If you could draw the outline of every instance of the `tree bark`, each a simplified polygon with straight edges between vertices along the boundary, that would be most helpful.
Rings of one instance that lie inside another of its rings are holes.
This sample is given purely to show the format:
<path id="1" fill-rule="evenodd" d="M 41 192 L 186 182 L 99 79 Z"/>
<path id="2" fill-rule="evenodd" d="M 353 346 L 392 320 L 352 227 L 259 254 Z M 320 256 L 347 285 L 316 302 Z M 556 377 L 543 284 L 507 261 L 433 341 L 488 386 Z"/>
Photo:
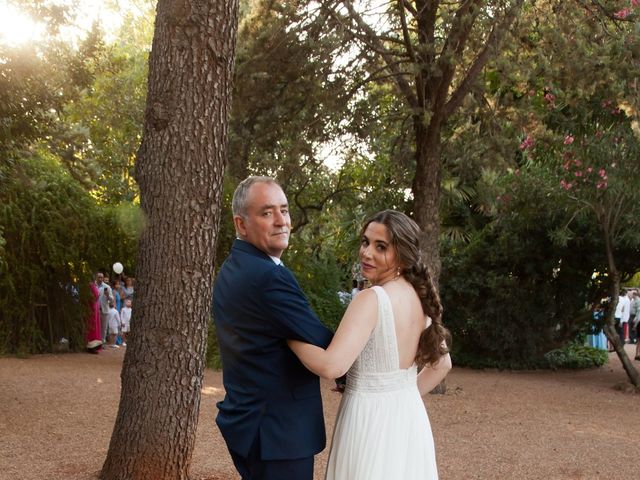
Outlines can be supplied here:
<path id="1" fill-rule="evenodd" d="M 627 355 L 624 347 L 624 343 L 620 341 L 619 336 L 615 329 L 615 312 L 619 298 L 620 286 L 620 277 L 613 253 L 613 247 L 610 232 L 607 223 L 600 218 L 603 232 L 609 271 L 611 300 L 608 311 L 604 331 L 607 338 L 612 345 L 622 364 L 632 384 L 637 387 L 640 387 L 640 376 L 637 370 Z"/>
<path id="2" fill-rule="evenodd" d="M 120 405 L 106 460 L 100 475 L 103 480 L 128 479 L 187 479 L 195 438 L 204 370 L 214 268 L 214 253 L 218 229 L 227 144 L 227 122 L 230 109 L 237 26 L 237 0 L 212 0 L 204 3 L 191 0 L 160 0 L 158 4 L 153 45 L 150 57 L 147 104 L 143 140 L 137 155 L 136 174 L 146 223 L 139 245 L 134 313 L 123 367 Z"/>
<path id="3" fill-rule="evenodd" d="M 429 125 L 425 125 L 422 116 L 414 116 L 414 128 L 416 140 L 416 148 L 415 152 L 416 168 L 412 187 L 413 195 L 413 201 L 414 219 L 421 228 L 422 251 L 425 255 L 426 262 L 431 268 L 436 288 L 439 284 L 439 277 L 441 269 L 441 262 L 439 249 L 440 223 L 439 207 L 440 203 L 442 166 L 441 161 L 441 122 L 439 118 L 433 117 Z"/>

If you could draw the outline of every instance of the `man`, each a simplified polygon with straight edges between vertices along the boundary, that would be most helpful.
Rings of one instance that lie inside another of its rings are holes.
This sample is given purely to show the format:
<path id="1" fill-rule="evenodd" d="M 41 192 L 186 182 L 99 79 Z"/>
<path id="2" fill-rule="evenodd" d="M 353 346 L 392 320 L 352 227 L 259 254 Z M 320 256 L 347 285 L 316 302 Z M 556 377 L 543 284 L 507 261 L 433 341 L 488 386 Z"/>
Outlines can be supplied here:
<path id="1" fill-rule="evenodd" d="M 113 298 L 113 294 L 110 286 L 105 281 L 105 275 L 101 272 L 96 272 L 96 285 L 99 291 L 99 302 L 101 322 L 101 335 L 103 344 L 106 344 L 107 337 L 110 303 Z"/>
<path id="2" fill-rule="evenodd" d="M 628 338 L 628 323 L 630 315 L 630 301 L 626 291 L 621 291 L 619 296 L 618 301 L 614 315 L 616 329 L 620 339 L 621 344 L 624 345 Z"/>
<path id="3" fill-rule="evenodd" d="M 214 317 L 223 367 L 223 381 L 226 392 L 225 399 L 217 404 L 219 412 L 216 421 L 221 431 L 235 465 L 243 480 L 312 480 L 314 456 L 325 447 L 326 439 L 318 377 L 307 370 L 287 346 L 286 339 L 297 339 L 326 348 L 331 341 L 332 333 L 320 323 L 292 274 L 280 261 L 281 254 L 287 248 L 291 225 L 286 196 L 280 186 L 270 177 L 249 177 L 239 184 L 233 196 L 232 209 L 237 238 L 215 281 L 213 303 Z"/>
<path id="4" fill-rule="evenodd" d="M 629 333 L 630 343 L 636 344 L 638 340 L 637 333 L 637 325 L 640 318 L 640 312 L 638 311 L 640 306 L 640 299 L 637 290 L 632 290 L 630 300 L 630 308 L 629 329 Z"/>

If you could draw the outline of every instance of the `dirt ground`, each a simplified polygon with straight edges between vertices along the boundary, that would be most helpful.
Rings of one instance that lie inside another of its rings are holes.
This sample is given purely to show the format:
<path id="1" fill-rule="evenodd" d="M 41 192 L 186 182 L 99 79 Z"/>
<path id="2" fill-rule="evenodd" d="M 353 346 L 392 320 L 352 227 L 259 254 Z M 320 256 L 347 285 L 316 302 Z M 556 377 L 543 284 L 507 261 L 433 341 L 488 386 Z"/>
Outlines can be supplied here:
<path id="1" fill-rule="evenodd" d="M 617 357 L 611 356 L 609 364 L 602 368 L 585 371 L 531 372 L 478 371 L 456 368 L 449 374 L 447 395 L 430 395 L 426 402 L 434 433 L 440 476 L 442 480 L 476 479 L 640 479 L 637 457 L 640 446 L 640 396 L 613 387 L 627 381 Z M 36 356 L 26 359 L 0 358 L 0 480 L 95 479 L 106 455 L 119 400 L 121 366 L 124 353 L 123 348 L 104 351 L 100 355 L 70 354 Z M 215 422 L 216 402 L 223 397 L 220 372 L 206 371 L 197 437 L 191 472 L 195 480 L 238 480 Z M 330 391 L 331 383 L 323 382 L 323 393 L 329 439 L 340 395 Z M 316 460 L 316 479 L 322 479 L 328 448 Z M 633 348 L 629 344 L 626 351 L 631 355 Z"/>

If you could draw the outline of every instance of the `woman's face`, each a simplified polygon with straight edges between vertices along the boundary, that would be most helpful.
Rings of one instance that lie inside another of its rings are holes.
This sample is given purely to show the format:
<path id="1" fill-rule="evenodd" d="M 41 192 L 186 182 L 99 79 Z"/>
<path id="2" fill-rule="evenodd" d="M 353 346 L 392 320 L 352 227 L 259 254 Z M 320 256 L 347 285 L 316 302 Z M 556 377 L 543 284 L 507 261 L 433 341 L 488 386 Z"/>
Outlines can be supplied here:
<path id="1" fill-rule="evenodd" d="M 362 275 L 373 284 L 383 284 L 392 279 L 397 277 L 399 264 L 395 249 L 391 243 L 391 236 L 386 226 L 380 223 L 375 222 L 371 222 L 366 228 L 362 235 L 359 252 L 360 261 L 361 263 Z"/>

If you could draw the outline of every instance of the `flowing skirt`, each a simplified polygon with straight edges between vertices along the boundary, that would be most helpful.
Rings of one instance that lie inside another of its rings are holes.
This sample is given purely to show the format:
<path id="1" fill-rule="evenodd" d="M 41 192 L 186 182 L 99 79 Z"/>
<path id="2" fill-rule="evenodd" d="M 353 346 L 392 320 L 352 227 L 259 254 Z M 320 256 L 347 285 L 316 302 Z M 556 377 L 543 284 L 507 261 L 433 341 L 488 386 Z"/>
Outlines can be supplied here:
<path id="1" fill-rule="evenodd" d="M 378 392 L 351 390 L 348 383 L 338 411 L 325 480 L 434 480 L 438 478 L 433 438 L 427 412 L 415 382 L 392 391 Z"/>

